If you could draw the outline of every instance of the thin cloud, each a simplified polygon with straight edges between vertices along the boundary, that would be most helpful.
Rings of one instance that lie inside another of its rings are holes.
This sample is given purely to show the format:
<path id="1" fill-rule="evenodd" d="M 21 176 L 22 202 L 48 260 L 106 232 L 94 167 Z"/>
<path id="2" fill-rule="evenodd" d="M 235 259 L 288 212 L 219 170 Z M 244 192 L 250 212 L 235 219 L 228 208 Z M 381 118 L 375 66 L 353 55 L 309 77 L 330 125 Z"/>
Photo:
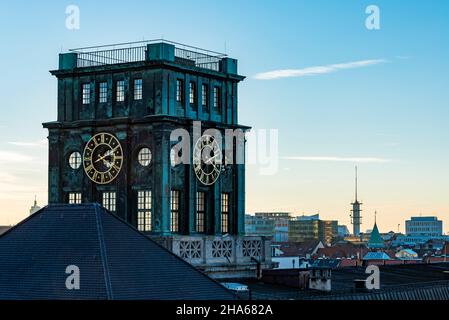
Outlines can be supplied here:
<path id="1" fill-rule="evenodd" d="M 23 147 L 34 148 L 45 147 L 47 144 L 47 140 L 45 139 L 42 140 L 29 142 L 9 142 L 7 143 L 14 146 Z"/>
<path id="2" fill-rule="evenodd" d="M 29 156 L 13 152 L 4 151 L 0 151 L 0 163 L 16 163 L 20 162 L 21 163 L 25 162 L 29 162 L 33 160 L 33 158 Z"/>
<path id="3" fill-rule="evenodd" d="M 314 76 L 319 75 L 333 73 L 342 70 L 360 68 L 380 64 L 388 61 L 384 59 L 373 59 L 371 60 L 364 60 L 338 64 L 334 64 L 322 66 L 317 66 L 300 69 L 290 69 L 276 70 L 268 72 L 259 73 L 254 76 L 255 79 L 260 80 L 269 80 L 285 78 L 296 77 Z"/>
<path id="4" fill-rule="evenodd" d="M 313 156 L 292 156 L 290 157 L 284 157 L 281 159 L 290 160 L 304 161 L 327 162 L 340 162 L 363 163 L 388 163 L 394 161 L 390 159 L 371 157 L 339 157 L 331 156 L 333 157 Z"/>

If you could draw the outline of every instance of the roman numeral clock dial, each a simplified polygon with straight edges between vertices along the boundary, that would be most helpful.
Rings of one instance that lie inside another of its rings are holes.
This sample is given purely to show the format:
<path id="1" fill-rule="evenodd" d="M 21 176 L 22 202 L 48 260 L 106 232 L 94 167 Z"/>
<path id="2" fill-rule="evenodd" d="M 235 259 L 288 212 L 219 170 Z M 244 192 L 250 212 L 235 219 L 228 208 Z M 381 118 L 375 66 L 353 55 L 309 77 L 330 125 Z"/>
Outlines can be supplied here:
<path id="1" fill-rule="evenodd" d="M 204 185 L 209 186 L 214 184 L 218 179 L 222 170 L 222 152 L 220 147 L 217 141 L 213 137 L 208 135 L 203 135 L 197 142 L 194 149 L 193 158 L 193 165 L 195 173 L 199 181 Z"/>
<path id="2" fill-rule="evenodd" d="M 107 133 L 99 133 L 92 137 L 87 144 L 84 151 L 83 161 L 84 171 L 91 181 L 97 184 L 107 184 L 116 179 L 121 170 L 123 162 L 123 151 L 120 143 L 116 137 Z"/>

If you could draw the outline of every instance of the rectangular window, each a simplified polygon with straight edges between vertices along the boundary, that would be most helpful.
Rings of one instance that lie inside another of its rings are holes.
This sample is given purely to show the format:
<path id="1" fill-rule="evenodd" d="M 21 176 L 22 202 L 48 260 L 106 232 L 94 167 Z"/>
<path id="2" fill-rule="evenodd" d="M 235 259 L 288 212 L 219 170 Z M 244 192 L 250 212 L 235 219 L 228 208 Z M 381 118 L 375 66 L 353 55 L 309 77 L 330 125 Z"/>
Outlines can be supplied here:
<path id="1" fill-rule="evenodd" d="M 180 199 L 179 195 L 179 191 L 173 190 L 171 192 L 171 232 L 176 233 L 180 232 L 179 231 L 179 203 Z"/>
<path id="2" fill-rule="evenodd" d="M 114 213 L 116 212 L 116 193 L 114 192 L 103 192 L 102 201 L 103 207 L 110 211 Z"/>
<path id="3" fill-rule="evenodd" d="M 196 84 L 194 82 L 190 82 L 189 89 L 189 100 L 190 104 L 195 104 L 196 102 Z"/>
<path id="4" fill-rule="evenodd" d="M 151 232 L 152 228 L 152 196 L 151 191 L 147 190 L 148 191 L 138 191 L 138 217 L 137 226 L 139 231 Z"/>
<path id="5" fill-rule="evenodd" d="M 142 79 L 135 79 L 134 82 L 134 100 L 142 100 L 143 94 L 143 84 Z"/>
<path id="6" fill-rule="evenodd" d="M 99 84 L 99 103 L 107 103 L 108 93 L 108 86 L 107 82 L 102 82 L 100 83 Z"/>
<path id="7" fill-rule="evenodd" d="M 176 101 L 178 102 L 182 102 L 183 100 L 183 99 L 183 81 L 179 79 L 177 80 L 176 81 Z"/>
<path id="8" fill-rule="evenodd" d="M 208 105 L 209 105 L 208 100 L 208 89 L 207 85 L 203 84 L 202 87 L 202 106 L 207 109 Z"/>
<path id="9" fill-rule="evenodd" d="M 82 195 L 81 193 L 69 193 L 69 204 L 81 204 L 82 200 L 81 201 Z"/>
<path id="10" fill-rule="evenodd" d="M 125 101 L 125 81 L 121 80 L 116 82 L 116 100 L 117 102 L 121 102 Z"/>
<path id="11" fill-rule="evenodd" d="M 214 87 L 213 95 L 214 101 L 214 107 L 216 110 L 220 110 L 221 108 L 220 90 L 220 88 L 218 87 Z"/>
<path id="12" fill-rule="evenodd" d="M 90 98 L 91 94 L 90 89 L 90 84 L 88 83 L 82 85 L 82 101 L 84 105 L 90 104 Z"/>
<path id="13" fill-rule="evenodd" d="M 223 193 L 221 199 L 221 229 L 223 234 L 229 233 L 229 194 L 225 193 Z"/>
<path id="14" fill-rule="evenodd" d="M 205 231 L 205 193 L 203 192 L 197 192 L 197 202 L 196 223 L 196 231 L 199 233 L 204 233 Z"/>

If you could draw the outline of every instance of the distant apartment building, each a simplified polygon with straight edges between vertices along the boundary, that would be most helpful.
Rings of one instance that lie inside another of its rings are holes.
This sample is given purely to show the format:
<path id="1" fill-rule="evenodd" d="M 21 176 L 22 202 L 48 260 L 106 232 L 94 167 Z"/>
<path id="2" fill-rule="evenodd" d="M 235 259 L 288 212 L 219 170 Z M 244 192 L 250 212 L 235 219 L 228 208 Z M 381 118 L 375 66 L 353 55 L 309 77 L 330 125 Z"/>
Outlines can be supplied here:
<path id="1" fill-rule="evenodd" d="M 411 220 L 406 220 L 406 235 L 414 237 L 439 237 L 443 235 L 443 222 L 436 217 L 412 217 Z"/>
<path id="2" fill-rule="evenodd" d="M 320 215 L 318 214 L 314 214 L 316 215 L 312 215 L 308 216 L 304 215 L 296 217 L 296 220 L 299 221 L 316 221 L 320 220 Z"/>
<path id="3" fill-rule="evenodd" d="M 319 215 L 307 216 L 303 215 L 291 220 L 289 226 L 289 242 L 303 242 L 317 240 L 319 239 Z"/>
<path id="4" fill-rule="evenodd" d="M 289 226 L 289 242 L 301 242 L 317 240 L 321 241 L 329 246 L 338 235 L 338 221 L 330 221 L 320 220 L 319 215 L 314 215 L 312 216 L 301 216 L 294 219 L 290 221 Z"/>
<path id="5" fill-rule="evenodd" d="M 402 246 L 421 247 L 430 240 L 435 241 L 441 241 L 439 242 L 449 241 L 449 236 L 443 235 L 443 222 L 436 217 L 412 217 L 411 219 L 406 221 L 406 234 L 397 236 L 395 240 L 391 243 L 395 246 Z"/>
<path id="6" fill-rule="evenodd" d="M 255 216 L 274 221 L 274 229 L 273 242 L 289 242 L 288 236 L 289 228 L 289 221 L 291 218 L 291 214 L 286 212 L 260 212 L 255 214 Z"/>
<path id="7" fill-rule="evenodd" d="M 350 233 L 348 227 L 345 225 L 338 225 L 338 236 L 341 238 L 343 238 L 350 235 Z"/>
<path id="8" fill-rule="evenodd" d="M 263 236 L 272 238 L 274 236 L 275 228 L 275 221 L 270 219 L 265 218 L 260 216 L 245 215 L 245 235 L 250 236 Z"/>
<path id="9" fill-rule="evenodd" d="M 338 237 L 338 221 L 323 220 L 319 220 L 319 240 L 328 245 L 332 244 L 334 239 Z"/>

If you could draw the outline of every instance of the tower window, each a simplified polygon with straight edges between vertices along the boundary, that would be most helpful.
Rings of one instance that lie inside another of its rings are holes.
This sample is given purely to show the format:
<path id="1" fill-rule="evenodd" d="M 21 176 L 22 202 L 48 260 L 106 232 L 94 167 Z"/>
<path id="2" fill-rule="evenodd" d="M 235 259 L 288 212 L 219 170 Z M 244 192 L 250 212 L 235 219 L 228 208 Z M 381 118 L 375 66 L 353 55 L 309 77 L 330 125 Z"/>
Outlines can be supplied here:
<path id="1" fill-rule="evenodd" d="M 102 201 L 103 207 L 110 211 L 115 213 L 116 211 L 116 192 L 103 192 L 102 197 Z"/>
<path id="2" fill-rule="evenodd" d="M 108 86 L 107 82 L 103 82 L 99 83 L 99 103 L 105 103 L 107 102 L 108 90 Z"/>
<path id="3" fill-rule="evenodd" d="M 125 81 L 121 80 L 116 82 L 116 100 L 117 102 L 121 102 L 125 101 Z"/>
<path id="4" fill-rule="evenodd" d="M 208 89 L 207 85 L 203 84 L 202 85 L 202 106 L 207 109 L 208 105 L 209 105 L 208 100 Z"/>
<path id="5" fill-rule="evenodd" d="M 81 204 L 82 200 L 82 195 L 81 193 L 73 192 L 71 193 L 69 193 L 69 204 Z"/>
<path id="6" fill-rule="evenodd" d="M 214 87 L 213 95 L 214 101 L 214 107 L 216 110 L 220 110 L 221 108 L 220 92 L 220 88 L 218 87 Z"/>
<path id="7" fill-rule="evenodd" d="M 222 233 L 229 233 L 229 194 L 225 193 L 223 193 L 221 199 L 221 229 Z"/>
<path id="8" fill-rule="evenodd" d="M 137 222 L 138 230 L 141 231 L 150 232 L 152 229 L 152 196 L 151 191 L 147 190 L 148 191 L 138 191 L 138 212 Z"/>
<path id="9" fill-rule="evenodd" d="M 182 91 L 183 85 L 183 81 L 179 79 L 177 79 L 176 82 L 176 101 L 178 102 L 182 102 L 183 100 L 183 89 Z"/>
<path id="10" fill-rule="evenodd" d="M 90 104 L 90 94 L 91 96 L 90 88 L 90 84 L 88 83 L 86 83 L 82 85 L 82 101 L 84 105 Z"/>
<path id="11" fill-rule="evenodd" d="M 142 100 L 143 94 L 143 86 L 142 79 L 137 79 L 135 80 L 134 81 L 134 100 Z"/>
<path id="12" fill-rule="evenodd" d="M 196 102 L 196 84 L 194 82 L 190 82 L 189 89 L 189 100 L 190 104 L 195 104 Z"/>
<path id="13" fill-rule="evenodd" d="M 72 169 L 76 170 L 80 168 L 82 163 L 82 158 L 80 153 L 78 152 L 74 152 L 70 155 L 69 160 L 69 165 Z"/>
<path id="14" fill-rule="evenodd" d="M 139 152 L 138 157 L 138 161 L 140 165 L 146 167 L 150 165 L 152 158 L 152 154 L 149 148 L 142 148 Z"/>
<path id="15" fill-rule="evenodd" d="M 179 191 L 173 190 L 171 192 L 171 232 L 176 233 L 180 232 L 179 231 L 179 202 L 180 200 Z"/>
<path id="16" fill-rule="evenodd" d="M 196 231 L 199 233 L 204 233 L 205 231 L 205 193 L 203 192 L 197 192 L 197 202 L 196 223 Z"/>

